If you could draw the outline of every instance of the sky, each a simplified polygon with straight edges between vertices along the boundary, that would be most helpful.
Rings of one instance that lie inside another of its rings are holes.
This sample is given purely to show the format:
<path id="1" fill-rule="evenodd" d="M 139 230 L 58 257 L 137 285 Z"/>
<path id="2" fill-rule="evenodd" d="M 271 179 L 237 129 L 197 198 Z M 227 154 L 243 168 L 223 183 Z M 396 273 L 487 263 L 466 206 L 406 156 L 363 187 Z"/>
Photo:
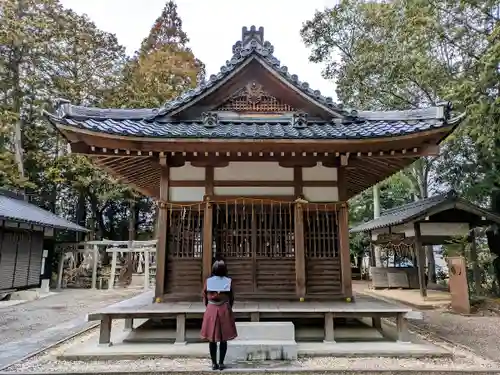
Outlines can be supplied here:
<path id="1" fill-rule="evenodd" d="M 183 28 L 190 38 L 190 46 L 197 58 L 205 63 L 208 75 L 217 73 L 222 65 L 232 57 L 232 45 L 241 38 L 241 30 L 243 26 L 264 27 L 264 38 L 273 44 L 275 55 L 291 74 L 297 74 L 300 80 L 308 83 L 312 89 L 321 91 L 323 95 L 335 98 L 335 83 L 321 77 L 322 66 L 308 61 L 309 51 L 302 42 L 299 32 L 303 22 L 312 18 L 315 11 L 335 4 L 337 0 L 310 0 L 297 2 L 282 0 L 177 0 L 178 12 L 183 22 Z M 115 34 L 121 44 L 125 46 L 129 55 L 138 49 L 143 38 L 147 36 L 154 21 L 160 15 L 166 0 L 60 0 L 63 5 L 79 13 L 88 15 L 100 29 Z"/>

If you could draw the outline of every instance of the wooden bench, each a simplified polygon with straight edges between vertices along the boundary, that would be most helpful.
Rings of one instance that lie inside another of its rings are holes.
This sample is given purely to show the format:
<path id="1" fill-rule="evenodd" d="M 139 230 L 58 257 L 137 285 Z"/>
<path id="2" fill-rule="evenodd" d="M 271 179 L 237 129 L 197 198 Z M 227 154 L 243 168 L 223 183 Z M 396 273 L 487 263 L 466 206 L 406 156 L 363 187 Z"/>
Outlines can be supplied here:
<path id="1" fill-rule="evenodd" d="M 292 301 L 268 302 L 236 302 L 233 310 L 236 316 L 250 316 L 250 321 L 257 322 L 263 317 L 279 317 L 285 319 L 292 317 L 316 317 L 320 316 L 324 318 L 324 342 L 334 342 L 334 318 L 372 318 L 373 326 L 381 330 L 381 318 L 394 317 L 397 321 L 398 341 L 409 342 L 407 316 L 412 310 L 408 307 L 398 305 L 366 296 L 362 296 L 352 303 L 334 301 L 330 302 L 296 302 Z M 206 307 L 201 303 L 180 302 L 174 303 L 153 303 L 153 292 L 147 292 L 112 305 L 88 315 L 88 321 L 100 321 L 100 329 L 99 344 L 111 345 L 111 329 L 113 320 L 124 319 L 126 329 L 133 329 L 134 319 L 158 319 L 176 317 L 176 344 L 186 344 L 186 316 L 202 317 Z"/>

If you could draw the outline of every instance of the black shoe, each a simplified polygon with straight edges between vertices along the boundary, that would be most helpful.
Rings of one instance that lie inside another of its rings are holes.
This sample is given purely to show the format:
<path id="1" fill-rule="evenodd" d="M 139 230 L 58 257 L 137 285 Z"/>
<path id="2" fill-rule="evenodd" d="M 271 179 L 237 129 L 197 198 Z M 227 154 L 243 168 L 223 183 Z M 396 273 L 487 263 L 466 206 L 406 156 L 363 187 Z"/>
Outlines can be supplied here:
<path id="1" fill-rule="evenodd" d="M 219 370 L 220 368 L 218 364 L 212 364 L 212 370 Z"/>
<path id="2" fill-rule="evenodd" d="M 225 369 L 227 367 L 222 363 L 221 362 L 218 366 L 219 370 L 221 370 L 221 371 Z"/>

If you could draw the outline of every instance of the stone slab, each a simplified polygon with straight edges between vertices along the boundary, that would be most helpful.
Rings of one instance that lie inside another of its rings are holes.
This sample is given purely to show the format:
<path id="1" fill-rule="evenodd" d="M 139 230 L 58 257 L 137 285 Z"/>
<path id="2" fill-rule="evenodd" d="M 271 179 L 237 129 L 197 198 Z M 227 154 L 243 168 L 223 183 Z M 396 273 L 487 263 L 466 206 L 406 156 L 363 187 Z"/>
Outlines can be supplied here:
<path id="1" fill-rule="evenodd" d="M 238 361 L 253 361 L 276 360 L 293 360 L 297 359 L 297 350 L 298 346 L 295 340 L 235 340 L 228 343 L 228 349 L 226 359 L 227 363 L 230 363 Z"/>
<path id="2" fill-rule="evenodd" d="M 35 301 L 34 300 L 40 299 L 40 294 L 39 290 L 35 290 L 34 289 L 30 290 L 18 291 L 12 293 L 10 296 L 10 300 Z"/>
<path id="3" fill-rule="evenodd" d="M 428 297 L 420 297 L 419 290 L 415 290 L 381 289 L 372 289 L 368 288 L 362 291 L 363 295 L 374 297 L 389 303 L 391 302 L 403 304 L 410 307 L 421 310 L 427 310 L 440 308 L 448 306 L 451 302 L 451 296 L 448 292 L 428 290 Z"/>
<path id="4" fill-rule="evenodd" d="M 293 322 L 288 322 L 237 322 L 236 324 L 238 336 L 234 341 L 259 340 L 272 340 L 295 341 L 295 327 Z"/>

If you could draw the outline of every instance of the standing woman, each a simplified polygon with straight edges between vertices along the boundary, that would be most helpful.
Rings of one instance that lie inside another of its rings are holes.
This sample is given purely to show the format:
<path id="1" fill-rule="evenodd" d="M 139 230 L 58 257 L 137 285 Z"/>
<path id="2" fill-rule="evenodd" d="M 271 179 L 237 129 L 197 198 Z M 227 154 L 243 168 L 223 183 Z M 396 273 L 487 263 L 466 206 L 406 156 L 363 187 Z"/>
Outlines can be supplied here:
<path id="1" fill-rule="evenodd" d="M 237 333 L 234 316 L 232 309 L 234 301 L 234 297 L 232 289 L 232 279 L 227 276 L 227 269 L 223 260 L 218 260 L 213 264 L 211 277 L 207 278 L 204 285 L 203 298 L 206 308 L 203 319 L 201 334 L 202 338 L 209 341 L 209 349 L 213 370 L 224 370 L 224 361 L 227 351 L 227 341 L 231 340 L 237 337 Z M 220 343 L 220 353 L 219 362 L 217 362 L 217 343 Z"/>

